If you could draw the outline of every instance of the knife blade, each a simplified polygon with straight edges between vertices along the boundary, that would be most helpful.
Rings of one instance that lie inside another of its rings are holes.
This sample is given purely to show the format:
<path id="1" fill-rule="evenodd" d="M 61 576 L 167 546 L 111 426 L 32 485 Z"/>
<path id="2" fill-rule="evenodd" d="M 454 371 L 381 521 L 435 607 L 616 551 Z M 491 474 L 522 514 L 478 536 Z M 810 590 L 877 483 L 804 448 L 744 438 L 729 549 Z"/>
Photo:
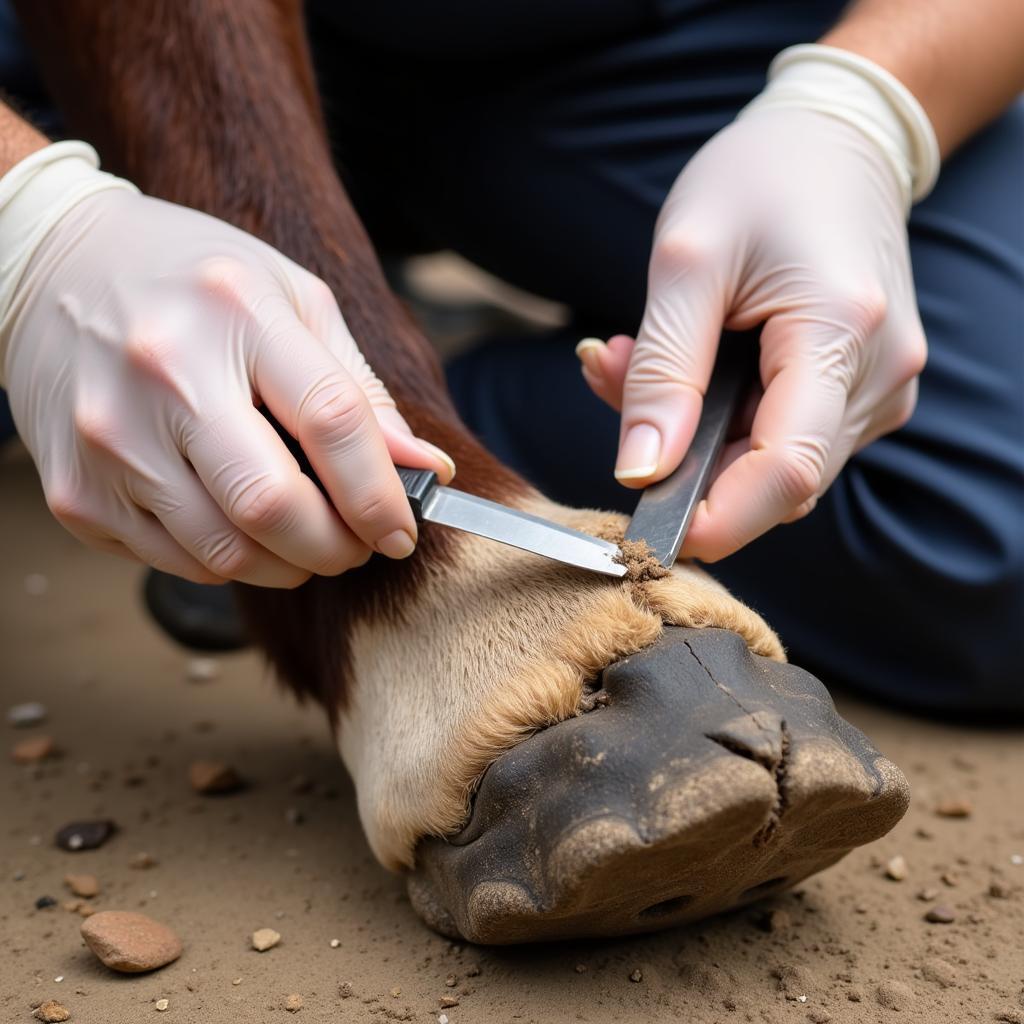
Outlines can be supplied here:
<path id="1" fill-rule="evenodd" d="M 719 455 L 739 401 L 752 381 L 756 366 L 757 341 L 748 334 L 726 335 L 722 339 L 694 438 L 680 466 L 665 479 L 646 488 L 638 503 L 625 535 L 626 541 L 646 541 L 653 555 L 666 568 L 674 564 L 698 504 L 706 494 Z"/>
<path id="2" fill-rule="evenodd" d="M 438 484 L 436 474 L 431 471 L 397 466 L 397 470 L 417 520 L 440 524 L 493 540 L 567 564 L 620 578 L 626 574 L 626 566 L 613 560 L 621 554 L 618 545 L 506 506 Z"/>

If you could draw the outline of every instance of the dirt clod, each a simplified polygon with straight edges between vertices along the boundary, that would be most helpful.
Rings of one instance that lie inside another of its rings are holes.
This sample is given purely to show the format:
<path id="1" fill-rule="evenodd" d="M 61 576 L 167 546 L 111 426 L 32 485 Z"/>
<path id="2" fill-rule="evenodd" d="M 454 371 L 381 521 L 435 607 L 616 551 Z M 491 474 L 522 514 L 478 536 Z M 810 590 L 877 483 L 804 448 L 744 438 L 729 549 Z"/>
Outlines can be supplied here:
<path id="1" fill-rule="evenodd" d="M 71 1016 L 70 1011 L 62 1004 L 54 1000 L 49 1000 L 40 1004 L 32 1014 L 35 1018 L 48 1024 L 56 1024 L 70 1020 Z"/>
<path id="2" fill-rule="evenodd" d="M 242 779 L 230 765 L 216 760 L 200 760 L 192 763 L 189 768 L 189 780 L 194 792 L 206 795 L 217 795 L 235 792 L 243 788 L 244 784 Z"/>
<path id="3" fill-rule="evenodd" d="M 943 988 L 956 987 L 958 976 L 955 967 L 947 961 L 941 958 L 936 957 L 926 960 L 922 965 L 922 975 L 925 979 L 938 985 Z"/>
<path id="4" fill-rule="evenodd" d="M 619 542 L 620 555 L 613 560 L 626 567 L 626 578 L 630 583 L 639 584 L 662 578 L 670 574 L 670 570 L 659 563 L 652 553 L 650 546 L 644 541 L 633 541 L 623 540 Z"/>
<path id="5" fill-rule="evenodd" d="M 947 818 L 966 818 L 971 815 L 973 808 L 971 803 L 967 799 L 950 798 L 939 801 L 935 808 L 935 815 Z"/>
<path id="6" fill-rule="evenodd" d="M 97 896 L 101 890 L 98 880 L 93 874 L 67 874 L 64 878 L 64 883 L 74 895 L 85 898 L 91 898 Z"/>
<path id="7" fill-rule="evenodd" d="M 634 983 L 638 983 L 643 980 L 643 976 L 642 972 L 639 968 L 635 968 L 629 975 L 629 980 Z"/>
<path id="8" fill-rule="evenodd" d="M 888 980 L 879 984 L 876 990 L 876 1001 L 885 1008 L 898 1011 L 908 1008 L 915 1001 L 915 994 L 912 988 L 905 983 L 897 980 Z"/>
<path id="9" fill-rule="evenodd" d="M 294 1013 L 300 1011 L 304 1005 L 303 997 L 297 993 L 291 993 L 286 998 L 284 1002 L 284 1008 L 289 1012 Z"/>
<path id="10" fill-rule="evenodd" d="M 36 736 L 17 743 L 11 750 L 11 760 L 18 764 L 35 764 L 53 755 L 57 751 L 54 739 L 49 736 Z"/>

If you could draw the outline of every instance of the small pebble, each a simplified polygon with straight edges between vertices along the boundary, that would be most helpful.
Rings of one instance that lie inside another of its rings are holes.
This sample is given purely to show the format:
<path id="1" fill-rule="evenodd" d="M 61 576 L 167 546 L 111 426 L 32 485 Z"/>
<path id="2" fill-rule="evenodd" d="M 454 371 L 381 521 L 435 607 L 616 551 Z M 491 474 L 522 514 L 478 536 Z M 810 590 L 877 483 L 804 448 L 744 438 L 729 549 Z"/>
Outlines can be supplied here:
<path id="1" fill-rule="evenodd" d="M 1010 863 L 1016 866 L 1024 865 L 1024 855 L 1018 853 L 1010 854 Z"/>
<path id="2" fill-rule="evenodd" d="M 917 899 L 925 902 L 929 902 L 937 898 L 939 894 L 939 890 L 932 888 L 926 888 L 921 890 L 917 894 Z"/>
<path id="3" fill-rule="evenodd" d="M 808 1011 L 808 1020 L 813 1024 L 828 1024 L 832 1019 L 831 1015 L 828 1011 L 819 1009 Z"/>
<path id="4" fill-rule="evenodd" d="M 902 881 L 906 879 L 908 872 L 908 867 L 904 856 L 896 855 L 887 862 L 885 869 L 885 873 L 888 878 L 895 881 Z"/>
<path id="5" fill-rule="evenodd" d="M 643 980 L 643 976 L 642 972 L 638 967 L 631 972 L 629 976 L 629 980 L 634 983 L 638 983 Z"/>
<path id="6" fill-rule="evenodd" d="M 71 1016 L 70 1012 L 65 1006 L 54 1000 L 49 1000 L 39 1005 L 32 1014 L 35 1018 L 48 1024 L 58 1024 L 69 1020 Z"/>
<path id="7" fill-rule="evenodd" d="M 954 910 L 948 906 L 939 904 L 929 909 L 924 916 L 925 920 L 931 923 L 941 923 L 946 924 L 954 922 L 956 918 Z"/>
<path id="8" fill-rule="evenodd" d="M 332 949 L 338 949 L 341 945 L 341 941 L 336 938 L 330 940 L 329 944 Z"/>
<path id="9" fill-rule="evenodd" d="M 574 968 L 576 973 L 581 974 L 586 973 L 588 969 L 586 964 L 581 963 L 577 963 Z"/>
<path id="10" fill-rule="evenodd" d="M 1010 887 L 1003 883 L 998 881 L 994 881 L 990 883 L 988 890 L 988 895 L 993 898 L 1002 899 L 1006 899 L 1010 898 L 1012 891 Z"/>
<path id="11" fill-rule="evenodd" d="M 442 1013 L 437 1017 L 438 1024 L 449 1024 L 449 1019 L 447 1015 Z"/>
<path id="12" fill-rule="evenodd" d="M 353 994 L 353 985 L 349 982 L 342 982 L 338 988 L 338 996 L 342 999 L 349 999 Z"/>
<path id="13" fill-rule="evenodd" d="M 56 747 L 53 738 L 49 736 L 36 736 L 17 743 L 11 750 L 11 758 L 14 763 L 21 764 L 34 764 L 44 760 L 55 753 Z"/>
<path id="14" fill-rule="evenodd" d="M 216 659 L 204 657 L 191 658 L 187 663 L 185 671 L 186 679 L 191 682 L 208 682 L 216 678 L 220 673 L 220 667 Z"/>
<path id="15" fill-rule="evenodd" d="M 159 863 L 156 858 L 146 852 L 139 852 L 132 857 L 129 863 L 130 868 L 138 870 L 145 870 L 155 866 Z"/>
<path id="16" fill-rule="evenodd" d="M 63 881 L 74 895 L 85 898 L 91 898 L 99 895 L 100 889 L 99 882 L 95 876 L 90 874 L 66 874 Z"/>
<path id="17" fill-rule="evenodd" d="M 36 898 L 35 905 L 36 909 L 43 910 L 54 906 L 57 904 L 57 900 L 50 896 L 46 895 Z"/>
<path id="18" fill-rule="evenodd" d="M 452 1008 L 459 1005 L 459 998 L 454 996 L 449 996 L 445 995 L 440 997 L 439 1004 L 442 1009 Z"/>
<path id="19" fill-rule="evenodd" d="M 953 872 L 946 871 L 941 876 L 941 881 L 950 888 L 955 887 L 959 884 L 959 877 Z"/>
<path id="20" fill-rule="evenodd" d="M 48 716 L 47 708 L 39 702 L 26 702 L 11 706 L 6 713 L 7 723 L 15 728 L 27 728 L 42 723 Z"/>
<path id="21" fill-rule="evenodd" d="M 281 940 L 281 934 L 270 928 L 262 928 L 253 932 L 251 938 L 251 942 L 253 949 L 262 952 L 269 950 L 278 944 Z"/>
<path id="22" fill-rule="evenodd" d="M 240 977 L 233 979 L 231 983 L 233 986 L 237 986 L 241 984 L 243 979 Z"/>
<path id="23" fill-rule="evenodd" d="M 302 811 L 294 806 L 286 808 L 284 817 L 287 823 L 293 825 L 300 825 L 305 821 L 305 817 Z"/>
<path id="24" fill-rule="evenodd" d="M 287 996 L 283 1007 L 289 1012 L 295 1013 L 302 1009 L 304 1005 L 304 1001 L 301 995 L 297 993 L 293 993 Z"/>
<path id="25" fill-rule="evenodd" d="M 197 793 L 208 795 L 213 794 L 225 794 L 235 792 L 244 787 L 243 781 L 231 766 L 219 761 L 202 760 L 194 762 L 189 767 L 189 780 L 192 787 Z"/>
<path id="26" fill-rule="evenodd" d="M 971 815 L 973 808 L 970 802 L 964 799 L 947 799 L 939 802 L 935 808 L 935 814 L 941 817 L 952 818 L 966 818 Z"/>
<path id="27" fill-rule="evenodd" d="M 103 911 L 86 918 L 81 927 L 81 935 L 91 950 L 107 968 L 123 973 L 139 973 L 154 970 L 176 960 L 182 953 L 182 943 L 175 933 L 166 926 L 142 914 L 122 911 Z"/>
<path id="28" fill-rule="evenodd" d="M 65 850 L 73 852 L 98 848 L 104 844 L 117 830 L 116 824 L 110 820 L 98 820 L 85 822 L 75 822 L 64 826 L 56 833 L 55 840 L 57 846 Z"/>
<path id="29" fill-rule="evenodd" d="M 155 1004 L 155 1009 L 160 1012 L 168 1010 L 169 1006 L 169 1000 L 166 998 L 162 998 L 157 1000 Z"/>
<path id="30" fill-rule="evenodd" d="M 449 974 L 445 980 L 445 985 L 450 988 L 456 987 L 458 981 L 457 977 L 453 974 Z"/>

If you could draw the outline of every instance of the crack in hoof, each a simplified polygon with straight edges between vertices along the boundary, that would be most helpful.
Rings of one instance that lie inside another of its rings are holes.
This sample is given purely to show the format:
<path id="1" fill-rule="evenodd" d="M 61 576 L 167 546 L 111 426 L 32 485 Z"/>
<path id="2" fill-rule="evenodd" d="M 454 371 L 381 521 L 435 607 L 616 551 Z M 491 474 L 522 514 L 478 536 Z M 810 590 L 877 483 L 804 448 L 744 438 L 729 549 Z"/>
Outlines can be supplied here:
<path id="1" fill-rule="evenodd" d="M 780 826 L 782 817 L 788 806 L 787 779 L 790 742 L 790 737 L 786 724 L 783 719 L 779 724 L 780 738 L 780 751 L 777 757 L 754 749 L 733 737 L 718 733 L 706 733 L 704 737 L 730 752 L 760 765 L 772 776 L 776 789 L 776 798 L 765 823 L 753 837 L 753 846 L 763 846 L 770 842 Z"/>

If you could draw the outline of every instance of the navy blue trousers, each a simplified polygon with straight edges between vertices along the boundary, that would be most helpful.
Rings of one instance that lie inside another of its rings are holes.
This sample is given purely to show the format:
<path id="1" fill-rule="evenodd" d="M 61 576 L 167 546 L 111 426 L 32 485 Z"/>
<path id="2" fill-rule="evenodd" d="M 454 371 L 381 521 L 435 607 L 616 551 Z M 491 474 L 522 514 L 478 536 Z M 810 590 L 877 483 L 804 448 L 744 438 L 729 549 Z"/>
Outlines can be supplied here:
<path id="1" fill-rule="evenodd" d="M 653 224 L 667 190 L 692 153 L 762 88 L 767 63 L 784 46 L 819 37 L 841 10 L 841 3 L 572 2 L 483 5 L 447 2 L 439 5 L 359 5 L 359 13 L 334 14 L 326 3 L 313 37 L 339 160 L 372 233 L 380 242 L 449 247 L 520 286 L 569 305 L 574 329 L 547 337 L 495 339 L 449 366 L 450 388 L 464 418 L 494 452 L 556 499 L 631 511 L 637 497 L 612 480 L 618 420 L 583 384 L 572 347 L 586 333 L 634 332 L 642 315 Z M 809 518 L 774 530 L 710 570 L 777 628 L 793 659 L 817 671 L 826 682 L 844 682 L 893 703 L 936 711 L 1024 712 L 1024 104 L 1019 103 L 950 158 L 935 191 L 912 212 L 910 237 L 917 296 L 931 351 L 911 423 L 856 455 Z"/>

